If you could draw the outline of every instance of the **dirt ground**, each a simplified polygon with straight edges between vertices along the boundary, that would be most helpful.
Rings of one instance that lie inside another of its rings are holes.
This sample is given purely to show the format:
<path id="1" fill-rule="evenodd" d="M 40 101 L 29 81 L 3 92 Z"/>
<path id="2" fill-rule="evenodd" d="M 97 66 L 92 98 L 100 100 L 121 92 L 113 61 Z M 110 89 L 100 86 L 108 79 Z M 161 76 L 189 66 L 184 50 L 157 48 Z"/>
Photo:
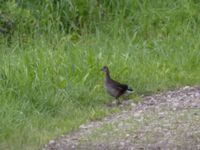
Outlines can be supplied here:
<path id="1" fill-rule="evenodd" d="M 63 135 L 54 140 L 52 140 L 41 149 L 46 150 L 100 150 L 147 150 L 145 149 L 154 150 L 169 149 L 192 150 L 200 150 L 200 87 L 191 87 L 187 86 L 178 90 L 170 91 L 141 98 L 142 100 L 139 104 L 134 104 L 131 100 L 123 102 L 122 111 L 107 117 L 99 121 L 90 122 L 80 126 L 79 130 L 65 135 Z"/>

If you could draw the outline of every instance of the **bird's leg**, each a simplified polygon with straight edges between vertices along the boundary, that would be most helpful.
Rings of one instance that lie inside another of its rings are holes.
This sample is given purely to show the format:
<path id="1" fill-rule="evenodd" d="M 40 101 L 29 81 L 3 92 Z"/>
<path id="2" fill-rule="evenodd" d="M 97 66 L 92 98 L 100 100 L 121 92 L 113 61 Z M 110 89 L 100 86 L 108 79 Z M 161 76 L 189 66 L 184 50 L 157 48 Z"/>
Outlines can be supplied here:
<path id="1" fill-rule="evenodd" d="M 118 105 L 122 104 L 121 103 L 119 98 L 118 97 L 116 98 L 117 104 Z"/>

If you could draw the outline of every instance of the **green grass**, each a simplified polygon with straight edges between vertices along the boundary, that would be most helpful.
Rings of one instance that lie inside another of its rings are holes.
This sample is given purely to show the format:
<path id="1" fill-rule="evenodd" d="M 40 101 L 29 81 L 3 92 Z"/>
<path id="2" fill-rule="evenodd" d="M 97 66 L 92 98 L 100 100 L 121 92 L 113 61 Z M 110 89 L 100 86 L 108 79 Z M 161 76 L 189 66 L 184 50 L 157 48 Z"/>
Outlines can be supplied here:
<path id="1" fill-rule="evenodd" d="M 107 96 L 103 88 L 103 75 L 99 70 L 104 64 L 109 66 L 112 77 L 133 87 L 138 94 L 150 93 L 180 87 L 186 85 L 198 85 L 200 82 L 200 50 L 199 6 L 196 2 L 184 0 L 186 1 L 166 2 L 142 2 L 136 1 L 131 5 L 128 3 L 124 4 L 120 12 L 115 11 L 121 3 L 117 4 L 114 10 L 106 15 L 110 16 L 99 23 L 97 19 L 90 23 L 87 31 L 85 27 L 80 31 L 67 34 L 53 29 L 54 25 L 49 22 L 47 28 L 40 33 L 40 29 L 36 29 L 30 26 L 26 29 L 33 32 L 27 34 L 24 28 L 30 24 L 21 21 L 26 25 L 22 25 L 21 29 L 13 34 L 10 42 L 2 34 L 0 42 L 0 142 L 0 149 L 36 149 L 51 139 L 61 134 L 75 129 L 81 124 L 89 120 L 99 119 L 108 114 L 116 111 L 105 107 L 104 104 L 113 98 Z M 18 8 L 12 5 L 14 10 Z M 15 28 L 19 29 L 19 25 Z"/>

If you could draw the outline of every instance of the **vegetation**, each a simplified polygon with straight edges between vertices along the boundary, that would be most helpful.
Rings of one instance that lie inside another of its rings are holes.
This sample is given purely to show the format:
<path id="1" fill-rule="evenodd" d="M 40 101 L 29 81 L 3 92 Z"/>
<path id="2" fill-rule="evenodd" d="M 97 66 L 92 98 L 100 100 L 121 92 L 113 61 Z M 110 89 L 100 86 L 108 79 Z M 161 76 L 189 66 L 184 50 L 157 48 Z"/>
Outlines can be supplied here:
<path id="1" fill-rule="evenodd" d="M 103 105 L 111 99 L 105 94 L 102 81 L 103 76 L 99 69 L 105 64 L 110 67 L 112 76 L 116 79 L 132 85 L 137 93 L 142 94 L 178 87 L 185 85 L 195 85 L 200 83 L 200 41 L 200 12 L 200 2 L 196 0 L 169 0 L 165 1 L 157 0 L 128 0 L 124 1 L 104 0 L 47 0 L 43 1 L 27 0 L 1 0 L 0 11 L 0 130 L 0 149 L 36 149 L 52 138 L 61 134 L 77 128 L 80 124 L 90 119 L 98 119 L 115 110 L 110 110 Z"/>

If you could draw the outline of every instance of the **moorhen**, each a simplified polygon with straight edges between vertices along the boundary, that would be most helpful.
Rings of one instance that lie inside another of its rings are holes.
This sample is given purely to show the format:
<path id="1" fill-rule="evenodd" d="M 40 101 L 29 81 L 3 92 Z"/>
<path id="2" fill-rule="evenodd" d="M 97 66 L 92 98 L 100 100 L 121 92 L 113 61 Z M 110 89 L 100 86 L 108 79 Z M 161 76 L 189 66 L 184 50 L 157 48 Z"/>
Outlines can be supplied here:
<path id="1" fill-rule="evenodd" d="M 104 82 L 106 90 L 108 93 L 109 94 L 114 97 L 115 97 L 117 101 L 117 105 L 121 104 L 119 100 L 119 97 L 125 93 L 127 92 L 129 93 L 133 92 L 132 88 L 129 88 L 128 85 L 124 84 L 122 84 L 112 79 L 111 78 L 109 72 L 109 70 L 107 66 L 103 66 L 105 67 L 102 67 L 101 72 L 102 70 L 105 74 L 105 80 Z"/>

